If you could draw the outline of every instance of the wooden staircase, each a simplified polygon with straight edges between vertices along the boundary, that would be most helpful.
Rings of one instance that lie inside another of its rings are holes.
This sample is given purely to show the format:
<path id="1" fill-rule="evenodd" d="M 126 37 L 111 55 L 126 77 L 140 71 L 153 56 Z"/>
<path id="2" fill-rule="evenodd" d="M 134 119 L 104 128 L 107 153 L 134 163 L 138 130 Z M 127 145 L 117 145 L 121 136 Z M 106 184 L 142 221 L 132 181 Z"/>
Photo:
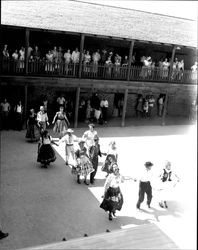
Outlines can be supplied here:
<path id="1" fill-rule="evenodd" d="M 54 249 L 58 250 L 63 249 L 179 249 L 172 240 L 157 227 L 157 225 L 151 223 L 144 225 L 138 226 L 126 229 L 122 229 L 111 232 L 107 232 L 91 236 L 54 243 L 40 246 L 27 248 L 22 250 L 45 250 Z"/>

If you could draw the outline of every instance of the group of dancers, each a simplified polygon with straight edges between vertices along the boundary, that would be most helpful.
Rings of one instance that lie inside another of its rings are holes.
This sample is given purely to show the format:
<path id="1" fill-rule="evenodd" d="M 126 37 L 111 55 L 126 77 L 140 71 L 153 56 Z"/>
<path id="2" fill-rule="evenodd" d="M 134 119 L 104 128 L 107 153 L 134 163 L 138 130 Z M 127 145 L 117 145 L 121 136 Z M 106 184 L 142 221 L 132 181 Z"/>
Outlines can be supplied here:
<path id="1" fill-rule="evenodd" d="M 116 210 L 121 211 L 123 204 L 123 195 L 120 188 L 120 184 L 127 180 L 139 181 L 139 189 L 138 200 L 136 205 L 136 209 L 140 209 L 141 204 L 144 200 L 145 193 L 147 196 L 147 202 L 148 208 L 151 208 L 153 181 L 153 172 L 152 170 L 153 162 L 146 162 L 142 172 L 140 173 L 139 177 L 123 176 L 120 172 L 118 165 L 118 154 L 115 140 L 110 142 L 107 152 L 101 152 L 101 148 L 99 142 L 99 138 L 96 130 L 94 124 L 89 124 L 89 129 L 84 132 L 83 136 L 79 138 L 74 134 L 74 129 L 68 128 L 58 142 L 53 140 L 53 139 L 49 134 L 47 130 L 44 130 L 40 137 L 37 161 L 44 165 L 43 167 L 47 168 L 50 163 L 56 160 L 55 150 L 53 149 L 52 144 L 58 146 L 64 143 L 65 145 L 65 164 L 71 167 L 71 173 L 76 176 L 77 183 L 81 184 L 82 179 L 85 185 L 94 184 L 99 162 L 99 157 L 106 156 L 105 160 L 102 166 L 101 170 L 106 172 L 106 178 L 104 186 L 104 193 L 102 197 L 103 199 L 99 207 L 103 209 L 108 213 L 109 220 L 112 220 L 116 215 Z M 157 189 L 160 197 L 159 206 L 168 209 L 167 199 L 173 187 L 179 180 L 178 176 L 171 170 L 171 162 L 167 161 L 158 179 Z M 88 179 L 90 180 L 88 184 Z M 156 182 L 155 187 L 156 189 Z"/>

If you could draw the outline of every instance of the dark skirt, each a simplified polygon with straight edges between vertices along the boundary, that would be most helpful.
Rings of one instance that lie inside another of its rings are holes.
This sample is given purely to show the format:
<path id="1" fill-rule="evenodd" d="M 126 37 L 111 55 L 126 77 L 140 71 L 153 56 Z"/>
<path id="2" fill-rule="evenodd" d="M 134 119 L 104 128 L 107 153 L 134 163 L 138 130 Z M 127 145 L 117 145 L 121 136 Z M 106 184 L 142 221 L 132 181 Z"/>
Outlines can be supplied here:
<path id="1" fill-rule="evenodd" d="M 117 210 L 121 210 L 123 203 L 123 196 L 119 187 L 115 188 L 109 187 L 106 192 L 105 195 L 105 196 L 101 204 L 100 203 L 100 208 L 104 209 L 106 211 L 115 212 Z"/>
<path id="2" fill-rule="evenodd" d="M 39 130 L 37 126 L 33 124 L 31 124 L 27 126 L 26 138 L 27 139 L 31 141 L 38 141 L 40 137 L 40 135 Z"/>
<path id="3" fill-rule="evenodd" d="M 43 164 L 49 164 L 50 162 L 54 162 L 56 159 L 55 151 L 54 150 L 50 144 L 42 144 L 38 149 L 38 153 L 37 162 L 39 162 Z"/>

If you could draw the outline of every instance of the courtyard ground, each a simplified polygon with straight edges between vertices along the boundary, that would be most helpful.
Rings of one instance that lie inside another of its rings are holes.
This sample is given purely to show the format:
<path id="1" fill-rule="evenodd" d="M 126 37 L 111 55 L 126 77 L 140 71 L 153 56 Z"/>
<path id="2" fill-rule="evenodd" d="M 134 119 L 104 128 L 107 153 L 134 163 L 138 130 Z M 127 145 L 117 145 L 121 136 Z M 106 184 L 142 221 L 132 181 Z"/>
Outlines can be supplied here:
<path id="1" fill-rule="evenodd" d="M 180 177 L 180 181 L 171 194 L 168 209 L 163 209 L 158 206 L 158 191 L 153 190 L 152 210 L 148 210 L 144 202 L 141 211 L 136 210 L 135 206 L 138 196 L 138 182 L 126 181 L 121 187 L 124 197 L 124 204 L 116 219 L 109 221 L 107 215 L 99 206 L 103 192 L 103 187 L 106 175 L 100 169 L 105 157 L 101 158 L 95 184 L 87 186 L 83 184 L 77 185 L 75 177 L 71 175 L 71 169 L 64 164 L 64 145 L 55 148 L 57 153 L 57 160 L 48 169 L 44 169 L 36 162 L 37 150 L 37 144 L 25 142 L 25 132 L 1 131 L 1 217 L 3 229 L 9 233 L 9 237 L 0 241 L 0 249 L 5 250 L 24 248 L 61 241 L 64 236 L 67 240 L 81 237 L 85 234 L 92 235 L 105 232 L 108 228 L 110 231 L 154 223 L 175 242 L 180 249 L 196 249 L 196 224 L 197 196 L 196 192 L 197 178 L 197 144 L 196 125 L 178 125 L 162 126 L 158 125 L 143 126 L 111 127 L 97 126 L 102 151 L 106 151 L 108 143 L 114 139 L 118 146 L 119 157 L 118 162 L 123 175 L 137 176 L 145 161 L 150 161 L 154 162 L 153 171 L 157 174 L 166 160 L 171 160 L 174 169 Z M 86 128 L 82 127 L 74 130 L 77 136 L 81 137 Z"/>

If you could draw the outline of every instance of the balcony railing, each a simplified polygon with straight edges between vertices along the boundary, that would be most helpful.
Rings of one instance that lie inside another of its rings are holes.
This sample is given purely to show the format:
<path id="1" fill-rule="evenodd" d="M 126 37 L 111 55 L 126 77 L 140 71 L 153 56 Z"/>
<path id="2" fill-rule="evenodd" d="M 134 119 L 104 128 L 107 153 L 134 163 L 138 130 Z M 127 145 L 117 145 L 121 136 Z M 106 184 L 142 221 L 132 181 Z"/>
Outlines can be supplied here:
<path id="1" fill-rule="evenodd" d="M 190 70 L 174 70 L 170 72 L 168 69 L 162 69 L 158 67 L 153 68 L 136 66 L 130 66 L 129 79 L 131 81 L 141 81 L 166 82 L 192 84 L 197 84 L 197 72 L 193 72 Z M 68 63 L 60 62 L 50 62 L 46 60 L 30 60 L 28 63 L 28 75 L 35 76 L 50 76 L 74 78 L 79 78 L 79 64 Z M 107 65 L 95 64 L 92 63 L 88 64 L 82 64 L 81 78 L 95 79 L 114 80 L 121 80 L 126 81 L 128 74 L 128 66 L 123 66 Z M 1 61 L 1 65 L 0 69 L 2 74 L 17 75 L 25 75 L 25 62 L 22 60 L 15 60 L 7 59 Z"/>

